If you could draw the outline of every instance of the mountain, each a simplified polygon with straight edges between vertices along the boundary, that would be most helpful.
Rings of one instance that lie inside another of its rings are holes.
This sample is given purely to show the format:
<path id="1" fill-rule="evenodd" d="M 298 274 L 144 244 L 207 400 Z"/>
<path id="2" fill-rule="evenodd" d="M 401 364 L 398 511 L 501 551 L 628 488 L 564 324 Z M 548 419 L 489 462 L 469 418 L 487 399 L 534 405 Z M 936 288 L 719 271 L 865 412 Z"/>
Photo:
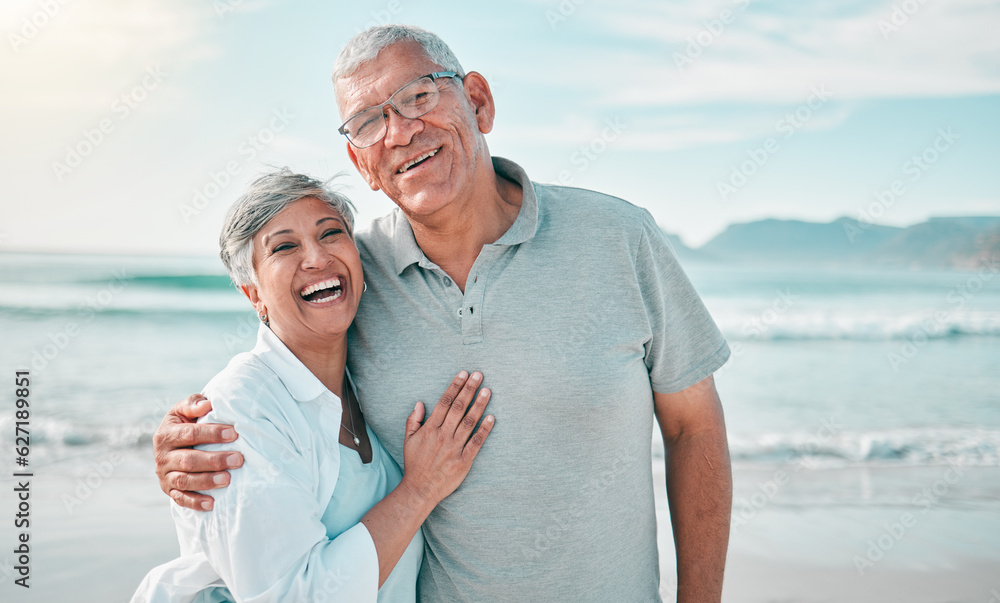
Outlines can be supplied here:
<path id="1" fill-rule="evenodd" d="M 681 263 L 685 264 L 693 262 L 699 262 L 714 261 L 715 258 L 708 256 L 704 253 L 689 247 L 683 243 L 681 239 L 676 235 L 663 231 Z"/>
<path id="2" fill-rule="evenodd" d="M 988 266 L 993 269 L 1000 265 L 1000 224 L 984 231 L 978 235 L 978 251 L 976 255 L 963 261 L 957 259 L 954 267 L 967 270 L 978 269 Z"/>
<path id="3" fill-rule="evenodd" d="M 760 263 L 798 264 L 802 263 L 841 264 L 851 264 L 897 235 L 902 229 L 894 227 L 867 224 L 848 218 L 842 218 L 830 223 L 816 223 L 793 220 L 770 219 L 742 224 L 734 224 L 697 250 L 723 260 Z"/>
<path id="4" fill-rule="evenodd" d="M 987 261 L 1000 262 L 1000 217 L 941 217 L 904 228 L 870 224 L 844 217 L 829 223 L 771 219 L 732 225 L 700 248 L 691 251 L 702 256 L 730 262 L 779 264 L 801 264 L 831 266 L 868 265 L 905 268 L 975 269 Z"/>
<path id="5" fill-rule="evenodd" d="M 884 243 L 870 259 L 874 264 L 884 266 L 932 268 L 953 268 L 968 265 L 970 260 L 978 256 L 982 243 L 981 236 L 985 236 L 987 229 L 977 228 L 975 224 L 967 220 L 942 219 L 938 218 L 924 223 L 913 225 Z"/>

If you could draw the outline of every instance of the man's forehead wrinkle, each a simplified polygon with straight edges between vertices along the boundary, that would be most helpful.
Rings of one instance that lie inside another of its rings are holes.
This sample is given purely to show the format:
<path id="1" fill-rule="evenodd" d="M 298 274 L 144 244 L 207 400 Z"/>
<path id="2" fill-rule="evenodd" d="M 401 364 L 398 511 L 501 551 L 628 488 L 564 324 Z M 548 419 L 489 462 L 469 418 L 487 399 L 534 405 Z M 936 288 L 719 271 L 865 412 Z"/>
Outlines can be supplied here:
<path id="1" fill-rule="evenodd" d="M 378 72 L 369 72 L 363 75 L 361 73 L 362 69 L 360 69 L 346 79 L 345 88 L 348 113 L 350 115 L 367 108 L 379 102 L 382 97 L 379 95 L 378 80 Z"/>
<path id="2" fill-rule="evenodd" d="M 343 79 L 348 116 L 384 102 L 403 85 L 425 74 L 443 70 L 429 59 L 416 42 L 399 42 L 383 49 L 377 57 L 359 66 L 357 70 Z M 405 70 L 398 68 L 400 58 L 404 59 L 409 69 Z"/>
<path id="3" fill-rule="evenodd" d="M 369 68 L 371 64 L 367 63 L 361 66 L 353 73 L 342 79 L 345 100 L 350 114 L 354 113 L 370 106 L 378 100 L 369 103 L 379 92 L 378 83 L 380 72 Z"/>

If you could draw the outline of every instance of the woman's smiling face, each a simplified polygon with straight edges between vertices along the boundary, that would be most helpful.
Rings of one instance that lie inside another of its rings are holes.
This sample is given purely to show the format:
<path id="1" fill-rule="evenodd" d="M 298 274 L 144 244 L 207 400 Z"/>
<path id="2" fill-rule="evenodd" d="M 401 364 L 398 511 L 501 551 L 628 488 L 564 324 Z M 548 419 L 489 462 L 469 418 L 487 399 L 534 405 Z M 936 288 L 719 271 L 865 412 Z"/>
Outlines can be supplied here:
<path id="1" fill-rule="evenodd" d="M 356 245 L 342 216 L 326 203 L 314 197 L 305 197 L 294 202 L 269 221 L 253 238 L 253 263 L 258 283 L 242 288 L 259 313 L 267 313 L 271 329 L 288 346 L 314 341 L 318 337 L 344 335 L 355 316 L 364 285 L 362 266 Z"/>

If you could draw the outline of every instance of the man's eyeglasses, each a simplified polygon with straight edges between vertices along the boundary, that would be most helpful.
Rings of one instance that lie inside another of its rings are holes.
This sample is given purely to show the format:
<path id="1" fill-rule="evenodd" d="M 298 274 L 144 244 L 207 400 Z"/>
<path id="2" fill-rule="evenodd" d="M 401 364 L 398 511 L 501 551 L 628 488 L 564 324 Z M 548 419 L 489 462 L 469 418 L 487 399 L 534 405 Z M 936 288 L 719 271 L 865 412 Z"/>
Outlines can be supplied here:
<path id="1" fill-rule="evenodd" d="M 432 73 L 418 78 L 406 84 L 398 90 L 384 103 L 366 109 L 349 118 L 338 130 L 357 148 L 365 148 L 373 145 L 382 140 L 387 131 L 385 107 L 390 105 L 400 116 L 410 119 L 421 117 L 435 108 L 440 100 L 440 91 L 436 83 L 437 79 L 461 77 L 454 71 Z"/>

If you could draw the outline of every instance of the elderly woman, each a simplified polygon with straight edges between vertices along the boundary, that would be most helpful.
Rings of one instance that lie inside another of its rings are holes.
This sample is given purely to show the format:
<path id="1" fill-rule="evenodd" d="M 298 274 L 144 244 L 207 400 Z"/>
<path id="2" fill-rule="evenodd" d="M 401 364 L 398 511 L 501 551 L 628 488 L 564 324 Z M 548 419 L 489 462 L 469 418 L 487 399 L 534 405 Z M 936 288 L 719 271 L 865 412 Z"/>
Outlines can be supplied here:
<path id="1" fill-rule="evenodd" d="M 413 601 L 423 547 L 420 526 L 433 508 L 462 482 L 494 422 L 488 415 L 473 435 L 490 395 L 485 388 L 472 401 L 483 376 L 462 372 L 456 377 L 425 423 L 419 401 L 406 423 L 404 451 L 406 474 L 402 474 L 364 420 L 346 367 L 347 333 L 365 288 L 360 257 L 353 239 L 353 216 L 347 199 L 309 178 L 284 170 L 260 177 L 231 208 L 220 236 L 221 257 L 231 278 L 252 303 L 261 321 L 255 349 L 237 356 L 203 390 L 213 403 L 213 411 L 201 420 L 234 425 L 241 437 L 226 448 L 241 451 L 247 462 L 243 471 L 233 473 L 231 485 L 216 496 L 214 511 L 204 513 L 173 506 L 183 557 L 154 569 L 143 582 L 132 601 Z"/>

